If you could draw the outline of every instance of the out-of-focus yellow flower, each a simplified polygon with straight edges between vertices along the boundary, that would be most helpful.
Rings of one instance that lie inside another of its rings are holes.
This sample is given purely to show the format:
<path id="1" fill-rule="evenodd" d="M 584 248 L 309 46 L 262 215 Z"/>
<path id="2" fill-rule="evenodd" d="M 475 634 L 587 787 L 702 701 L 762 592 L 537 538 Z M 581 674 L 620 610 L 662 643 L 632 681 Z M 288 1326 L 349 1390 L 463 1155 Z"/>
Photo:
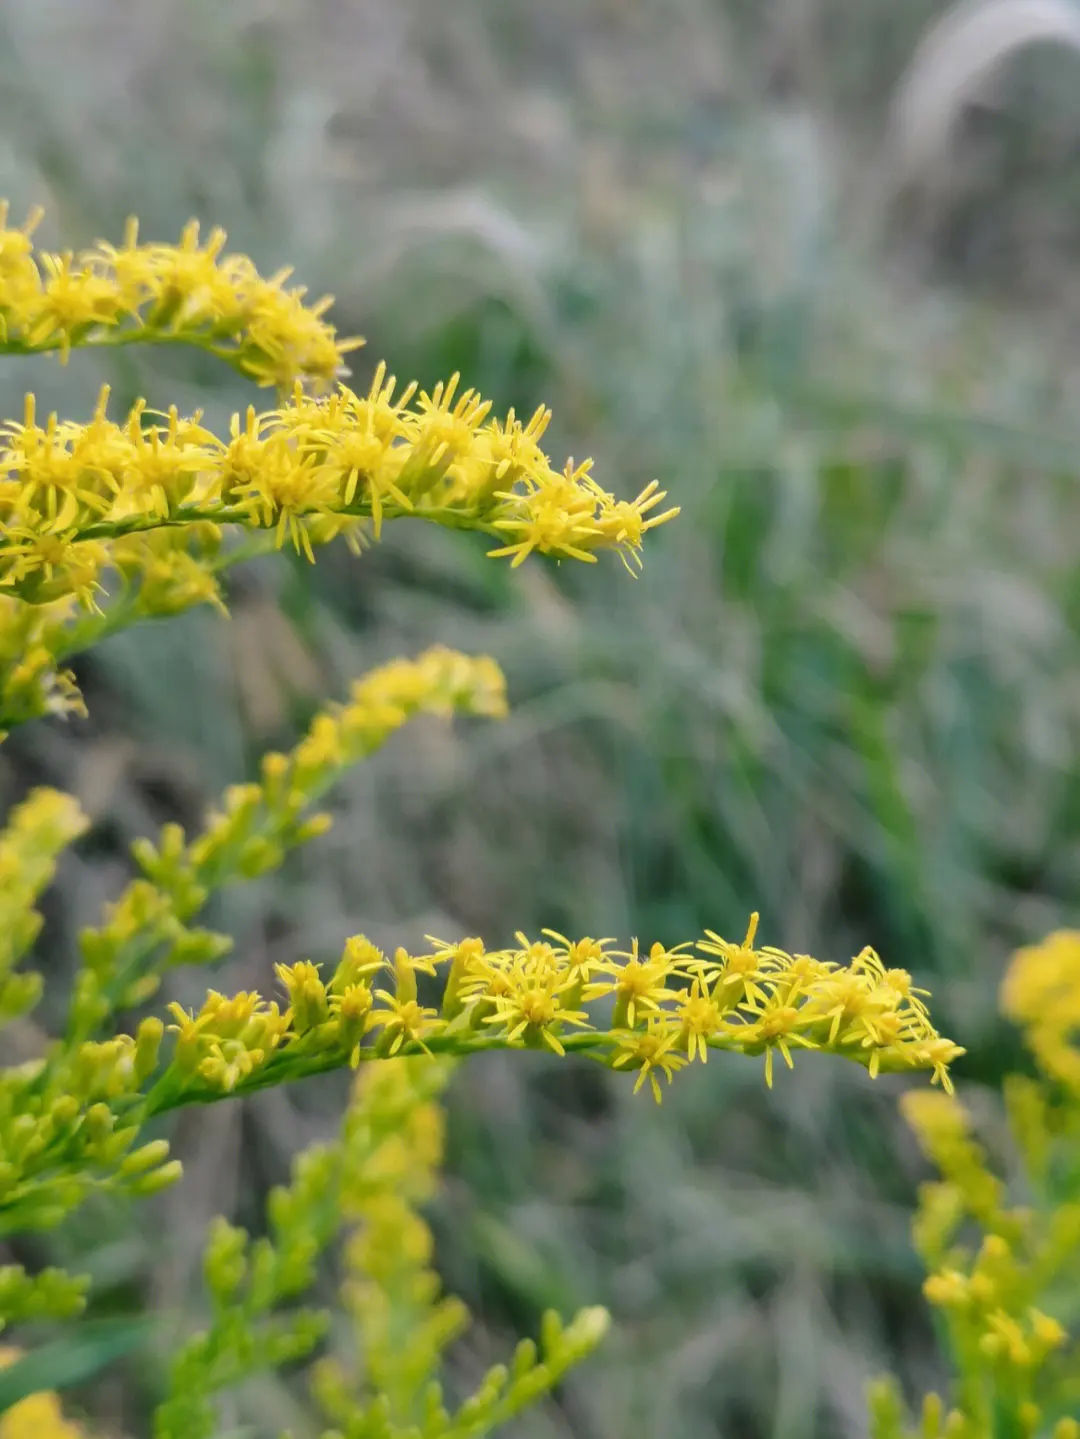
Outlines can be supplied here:
<path id="1" fill-rule="evenodd" d="M 1062 930 L 1053 933 L 1039 944 L 1020 949 L 1014 956 L 1002 984 L 1001 999 L 1004 1013 L 1024 1029 L 1028 1042 L 1043 1070 L 1080 1096 L 1080 931 Z"/>
<path id="2" fill-rule="evenodd" d="M 65 1418 L 58 1397 L 53 1392 L 42 1392 L 25 1397 L 0 1415 L 0 1439 L 89 1439 L 87 1433 L 81 1426 Z M 19 1358 L 19 1351 L 9 1347 L 0 1347 L 0 1368 L 6 1367 Z"/>
<path id="3" fill-rule="evenodd" d="M 1017 1435 L 1075 1439 L 1080 1433 L 1072 1419 L 1051 1417 L 1076 1408 L 1080 1359 L 1070 1298 L 1080 1266 L 1080 1208 L 1075 1191 L 1077 1146 L 1080 1142 L 1080 1088 L 1076 1069 L 1080 1023 L 1080 934 L 1062 930 L 1015 954 L 1002 987 L 1002 1009 L 1022 1026 L 1040 1068 L 1037 1076 L 1010 1076 L 1006 1096 L 1014 1140 L 1026 1163 L 1024 1204 L 1010 1204 L 1008 1187 L 991 1169 L 969 1113 L 953 1095 L 914 1090 L 903 1097 L 902 1109 L 924 1151 L 940 1173 L 940 1179 L 923 1185 L 912 1236 L 928 1270 L 923 1294 L 939 1312 L 954 1370 L 953 1408 L 947 1412 L 938 1396 L 928 1396 L 921 1427 L 905 1428 L 898 1391 L 886 1382 L 872 1394 L 873 1439 L 981 1439 L 1004 1425 Z M 924 1012 L 921 999 L 905 977 L 872 962 L 872 972 Z M 885 1033 L 879 1017 L 872 1026 L 879 1037 Z"/>

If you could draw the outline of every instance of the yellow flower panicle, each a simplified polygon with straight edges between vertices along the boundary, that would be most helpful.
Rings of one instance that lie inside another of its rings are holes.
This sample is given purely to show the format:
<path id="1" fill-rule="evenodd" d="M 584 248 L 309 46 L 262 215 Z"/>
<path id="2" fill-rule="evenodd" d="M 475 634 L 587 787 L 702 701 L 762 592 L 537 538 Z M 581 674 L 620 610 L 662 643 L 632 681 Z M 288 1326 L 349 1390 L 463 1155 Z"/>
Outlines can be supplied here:
<path id="1" fill-rule="evenodd" d="M 872 1396 L 872 1439 L 978 1439 L 998 1431 L 1057 1439 L 1080 1439 L 1080 1352 L 1072 1294 L 1080 1267 L 1080 1193 L 1076 1165 L 1080 1139 L 1080 934 L 1063 930 L 1015 954 L 1002 987 L 1002 1008 L 1022 1027 L 1040 1069 L 1038 1077 L 1015 1075 L 1006 1084 L 1006 1099 L 1014 1141 L 1026 1164 L 1027 1191 L 1022 1204 L 1011 1203 L 1006 1184 L 992 1171 L 970 1115 L 953 1096 L 924 1091 L 905 1094 L 902 1111 L 941 1178 L 923 1185 L 912 1236 L 928 1271 L 923 1293 L 942 1319 L 955 1372 L 950 1408 L 935 1393 L 927 1396 L 920 1425 L 905 1427 L 902 1402 L 891 1380 L 877 1385 Z"/>
<path id="2" fill-rule="evenodd" d="M 144 1004 L 172 965 L 214 962 L 230 940 L 192 923 L 216 888 L 266 873 L 330 822 L 310 808 L 342 773 L 416 713 L 502 715 L 504 684 L 495 663 L 435 648 L 415 661 L 396 661 L 357 682 L 346 704 L 319 715 L 292 753 L 266 755 L 258 782 L 234 786 L 195 839 L 173 824 L 133 849 L 142 873 L 80 938 L 82 953 L 64 1037 L 29 1062 L 0 1068 L 0 1235 L 55 1226 L 94 1192 L 150 1195 L 180 1178 L 166 1140 L 141 1137 L 154 1115 L 366 1060 L 339 1145 L 312 1148 L 296 1164 L 292 1186 L 271 1196 L 268 1235 L 256 1241 L 223 1220 L 212 1227 L 204 1267 L 215 1310 L 211 1327 L 181 1349 L 154 1427 L 160 1439 L 210 1439 L 217 1391 L 262 1367 L 304 1358 L 326 1330 L 326 1315 L 303 1309 L 274 1313 L 312 1283 L 315 1261 L 344 1218 L 354 1224 L 344 1294 L 367 1370 L 356 1378 L 329 1361 L 315 1372 L 316 1398 L 342 1432 L 468 1439 L 512 1418 L 598 1343 L 608 1319 L 587 1309 L 568 1326 L 546 1315 L 539 1347 L 527 1341 L 451 1414 L 437 1379 L 442 1353 L 466 1317 L 457 1300 L 441 1298 L 431 1262 L 431 1234 L 419 1213 L 442 1155 L 437 1098 L 455 1056 L 506 1048 L 582 1053 L 652 1089 L 721 1048 L 763 1058 L 766 1081 L 801 1048 L 842 1055 L 876 1073 L 925 1069 L 950 1094 L 949 1064 L 964 1051 L 936 1032 L 911 978 L 866 949 L 844 966 L 756 944 L 757 915 L 740 942 L 714 934 L 671 948 L 544 933 L 492 951 L 475 937 L 387 957 L 361 935 L 350 938 L 332 975 L 308 961 L 276 967 L 279 997 L 211 992 L 193 1013 L 177 1005 L 118 1034 L 119 1011 Z M 34 252 L 35 215 L 15 230 L 0 205 L 0 353 L 31 353 L 139 343 L 192 344 L 280 393 L 277 407 L 235 416 L 223 437 L 175 409 L 155 414 L 140 400 L 121 422 L 109 418 L 107 388 L 87 424 L 39 416 L 31 395 L 19 420 L 0 425 L 0 726 L 82 707 L 67 659 L 115 628 L 205 602 L 223 608 L 217 577 L 240 557 L 277 544 L 307 556 L 339 535 L 356 547 L 402 516 L 490 536 L 492 554 L 520 566 L 532 553 L 589 562 L 611 549 L 633 573 L 647 533 L 675 515 L 655 481 L 633 499 L 617 499 L 594 480 L 589 462 L 554 467 L 541 447 L 550 412 L 493 419 L 488 402 L 454 378 L 428 392 L 399 387 L 381 364 L 364 395 L 338 384 L 350 348 L 284 271 L 266 280 L 214 230 L 204 244 L 193 222 L 176 245 L 142 244 L 132 221 L 118 247 L 101 242 L 81 255 Z M 993 1372 L 1033 1375 L 1065 1347 L 1065 1333 L 1020 1274 L 1021 1220 L 1004 1212 L 998 1189 L 972 1177 L 980 1157 L 950 1109 L 923 1108 L 948 1178 L 925 1203 L 924 1234 L 938 1261 L 927 1293 L 946 1310 L 983 1313 L 973 1343 Z M 41 790 L 16 811 L 0 840 L 0 1020 L 23 1015 L 37 999 L 37 981 L 15 970 L 38 931 L 34 904 L 61 850 L 86 824 L 72 800 Z M 0 1321 L 76 1315 L 85 1303 L 86 1277 L 0 1268 Z M 0 1418 L 0 1439 L 32 1432 L 74 1434 L 50 1395 L 36 1395 Z M 965 1214 L 997 1225 L 966 1269 L 949 1244 Z"/>
<path id="3" fill-rule="evenodd" d="M 648 1081 L 657 1100 L 661 1097 L 658 1074 L 669 1080 L 676 1070 L 721 1048 L 764 1057 L 766 1082 L 772 1083 L 774 1053 L 791 1066 L 795 1047 L 853 1058 L 871 1071 L 927 1069 L 948 1088 L 948 1065 L 964 1051 L 935 1032 L 903 972 L 889 971 L 867 950 L 845 967 L 775 950 L 755 950 L 711 935 L 697 945 L 668 950 L 655 944 L 644 962 L 635 946 L 621 953 L 609 941 L 577 940 L 547 932 L 535 942 L 520 934 L 512 948 L 489 951 L 474 937 L 455 944 L 433 941 L 433 952 L 414 956 L 399 948 L 391 961 L 360 935 L 350 940 L 340 965 L 328 981 L 312 963 L 278 967 L 287 1007 L 247 994 L 231 1000 L 212 993 L 197 1015 L 174 1010 L 177 1057 L 149 1101 L 157 1109 L 278 1082 L 284 1074 L 312 1073 L 349 1061 L 421 1053 L 461 1054 L 495 1048 L 531 1048 L 579 1052 L 617 1069 L 637 1072 L 636 1088 Z M 231 1018 L 241 1004 L 242 1024 Z"/>
<path id="4" fill-rule="evenodd" d="M 350 1364 L 330 1355 L 312 1367 L 312 1390 L 321 1409 L 347 1433 L 378 1394 L 398 1425 L 419 1419 L 416 1408 L 437 1373 L 444 1349 L 468 1326 L 468 1313 L 459 1299 L 442 1295 L 433 1265 L 434 1239 L 418 1208 L 436 1193 L 443 1152 L 443 1110 L 437 1101 L 451 1074 L 452 1063 L 393 1059 L 358 1077 L 346 1130 L 348 1146 L 363 1149 L 365 1161 L 345 1195 L 345 1218 L 351 1230 L 344 1252 L 345 1279 L 341 1294 L 355 1331 L 357 1356 Z"/>
<path id="5" fill-rule="evenodd" d="M 940 1432 L 973 1436 L 993 1432 L 994 1415 L 1010 1414 L 1020 1434 L 1040 1434 L 1047 1413 L 1059 1410 L 1069 1375 L 1080 1375 L 1080 1348 L 1062 1323 L 1042 1306 L 1059 1307 L 1067 1291 L 1061 1283 L 1080 1266 L 1080 1199 L 1056 1201 L 1049 1211 L 1038 1206 L 1010 1207 L 1004 1185 L 989 1169 L 984 1151 L 971 1135 L 971 1120 L 954 1097 L 925 1093 L 906 1094 L 902 1107 L 924 1150 L 941 1172 L 942 1180 L 922 1187 L 913 1237 L 928 1270 L 923 1294 L 942 1317 L 957 1371 L 953 1428 Z M 967 1237 L 972 1220 L 982 1232 L 981 1241 L 973 1245 Z M 884 1439 L 889 1429 L 874 1430 Z"/>
<path id="6" fill-rule="evenodd" d="M 652 483 L 634 501 L 618 501 L 593 481 L 588 463 L 556 472 L 538 446 L 549 415 L 541 410 L 524 426 L 511 413 L 504 422 L 487 419 L 490 406 L 470 390 L 456 397 L 456 380 L 417 397 L 413 386 L 394 399 L 395 384 L 381 365 L 366 396 L 343 389 L 321 400 L 298 391 L 280 409 L 234 417 L 228 440 L 220 440 L 201 425 L 199 416 L 150 418 L 141 402 L 120 425 L 108 419 L 106 389 L 89 424 L 62 422 L 52 414 L 40 425 L 31 395 L 22 420 L 0 427 L 0 589 L 36 605 L 73 597 L 86 609 L 96 606 L 107 574 L 139 559 L 131 540 L 180 526 L 202 540 L 228 525 L 266 531 L 313 559 L 313 547 L 343 533 L 357 543 L 365 523 L 377 539 L 384 521 L 403 516 L 490 534 L 501 542 L 490 552 L 520 563 L 532 552 L 591 561 L 599 550 L 615 549 L 630 566 L 639 562 L 643 535 L 678 512 L 656 510 L 665 495 Z"/>
<path id="7" fill-rule="evenodd" d="M 0 353 L 56 352 L 65 361 L 73 347 L 136 344 L 187 344 L 206 349 L 258 383 L 286 389 L 299 379 L 324 387 L 344 373 L 344 356 L 362 341 L 340 339 L 324 317 L 331 297 L 307 305 L 303 287 L 286 288 L 290 270 L 263 279 L 247 256 L 225 253 L 226 232 L 216 227 L 201 245 L 198 222 L 188 224 L 178 244 L 139 243 L 137 220 L 129 220 L 120 246 L 100 242 L 81 254 L 36 252 L 31 237 L 43 213 L 35 209 L 22 228 L 8 228 L 8 203 L 0 201 Z"/>
<path id="8" fill-rule="evenodd" d="M 330 1351 L 308 1371 L 317 1406 L 336 1427 L 325 1434 L 377 1435 L 397 1439 L 421 1433 L 445 1439 L 476 1439 L 543 1397 L 602 1340 L 609 1319 L 602 1309 L 584 1309 L 565 1327 L 554 1313 L 543 1317 L 540 1347 L 528 1340 L 519 1345 L 510 1365 L 496 1365 L 455 1409 L 445 1406 L 440 1376 L 445 1348 L 469 1321 L 461 1301 L 443 1294 L 433 1264 L 433 1237 L 419 1210 L 436 1192 L 443 1151 L 443 1117 L 439 1101 L 453 1068 L 452 1060 L 388 1060 L 358 1077 L 338 1138 L 299 1155 L 289 1184 L 271 1192 L 267 1232 L 258 1238 L 220 1218 L 211 1224 L 204 1253 L 204 1273 L 211 1304 L 210 1325 L 183 1344 L 173 1360 L 166 1396 L 154 1413 L 155 1439 L 209 1439 L 219 1432 L 218 1393 L 277 1365 L 305 1359 L 329 1329 Z M 352 1324 L 356 1352 L 346 1353 L 328 1313 L 295 1304 L 315 1280 L 318 1259 L 344 1230 L 342 1305 Z M 360 948 L 348 958 L 354 972 L 362 972 L 369 959 Z"/>
<path id="9" fill-rule="evenodd" d="M 510 1364 L 496 1365 L 485 1374 L 474 1392 L 453 1409 L 448 1406 L 440 1379 L 444 1350 L 468 1325 L 468 1313 L 459 1299 L 444 1295 L 433 1264 L 434 1238 L 419 1209 L 436 1191 L 443 1150 L 443 1113 L 437 1101 L 453 1069 L 448 1060 L 391 1059 L 359 1075 L 346 1127 L 346 1153 L 364 1155 L 345 1191 L 344 1214 L 352 1230 L 345 1248 L 344 1305 L 354 1324 L 356 1354 L 348 1359 L 331 1354 L 314 1364 L 310 1375 L 315 1400 L 335 1428 L 330 1433 L 403 1435 L 423 1433 L 453 1439 L 491 1432 L 545 1395 L 602 1340 L 610 1321 L 603 1308 L 584 1309 L 566 1326 L 553 1311 L 543 1315 L 540 1346 L 528 1339 L 519 1344 Z"/>

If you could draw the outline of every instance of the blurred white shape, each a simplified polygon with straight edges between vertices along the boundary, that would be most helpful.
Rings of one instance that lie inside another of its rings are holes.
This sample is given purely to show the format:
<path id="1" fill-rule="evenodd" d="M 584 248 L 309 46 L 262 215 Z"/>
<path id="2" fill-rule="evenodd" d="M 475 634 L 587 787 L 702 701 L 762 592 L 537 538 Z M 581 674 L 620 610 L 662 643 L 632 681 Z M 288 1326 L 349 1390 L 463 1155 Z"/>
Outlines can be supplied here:
<path id="1" fill-rule="evenodd" d="M 1018 49 L 1037 43 L 1056 43 L 1080 51 L 1080 7 L 1071 0 L 963 0 L 945 13 L 925 33 L 896 91 L 890 121 L 890 142 L 900 182 L 915 178 L 934 168 L 946 154 L 952 128 L 960 114 Z"/>

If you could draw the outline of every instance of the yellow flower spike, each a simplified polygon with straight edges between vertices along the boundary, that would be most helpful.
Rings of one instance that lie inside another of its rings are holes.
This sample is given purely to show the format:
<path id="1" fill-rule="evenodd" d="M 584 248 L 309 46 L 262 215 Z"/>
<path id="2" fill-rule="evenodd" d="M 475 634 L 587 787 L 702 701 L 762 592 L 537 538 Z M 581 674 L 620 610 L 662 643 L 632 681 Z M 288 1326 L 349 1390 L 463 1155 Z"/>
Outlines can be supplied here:
<path id="1" fill-rule="evenodd" d="M 346 1134 L 363 1152 L 310 1154 L 293 1188 L 273 1195 L 268 1238 L 253 1247 L 250 1275 L 220 1270 L 217 1297 L 245 1305 L 294 1295 L 329 1235 L 321 1215 L 346 1196 L 364 1231 L 348 1249 L 348 1304 L 360 1328 L 377 1420 L 415 1424 L 415 1375 L 428 1376 L 462 1319 L 459 1305 L 437 1300 L 429 1230 L 410 1206 L 428 1196 L 441 1147 L 432 1051 L 535 1047 L 583 1053 L 653 1089 L 714 1047 L 764 1055 L 769 1084 L 775 1048 L 790 1066 L 794 1046 L 829 1048 L 877 1068 L 928 1065 L 942 1078 L 956 1049 L 936 1035 L 908 978 L 866 952 L 847 970 L 755 946 L 757 915 L 740 945 L 708 933 L 693 956 L 686 945 L 614 952 L 611 940 L 573 939 L 548 931 L 493 951 L 474 938 L 420 957 L 398 948 L 391 963 L 359 935 L 348 942 L 329 984 L 309 961 L 275 967 L 289 1000 L 285 1011 L 254 993 L 209 993 L 193 1014 L 171 1005 L 171 1040 L 161 1061 L 162 1023 L 144 1019 L 135 1037 L 94 1038 L 153 992 L 169 965 L 213 962 L 228 942 L 191 924 L 210 895 L 227 883 L 264 873 L 328 822 L 311 810 L 336 777 L 416 713 L 503 715 L 506 690 L 496 664 L 435 648 L 415 661 L 391 663 L 353 686 L 347 703 L 318 716 L 292 755 L 268 757 L 257 783 L 234 787 L 194 840 L 173 827 L 135 851 L 142 875 L 84 935 L 66 1040 L 30 1074 L 42 1109 L 17 1115 L 3 1138 L 7 1189 L 24 1180 L 11 1162 L 49 1156 L 61 1174 L 43 1190 L 42 1209 L 59 1218 L 97 1184 L 148 1193 L 178 1177 L 160 1141 L 134 1147 L 141 1122 L 154 1114 L 362 1060 L 379 1059 Z M 674 516 L 655 481 L 630 501 L 605 492 L 586 462 L 554 465 L 540 447 L 550 416 L 492 418 L 489 402 L 454 378 L 430 391 L 400 390 L 380 365 L 365 396 L 331 386 L 349 347 L 325 321 L 329 299 L 310 302 L 284 271 L 265 279 L 214 230 L 204 239 L 193 221 L 176 245 L 146 244 L 131 221 L 119 246 L 99 244 L 83 255 L 36 256 L 28 231 L 10 233 L 0 216 L 0 350 L 153 342 L 194 344 L 289 397 L 270 410 L 234 416 L 223 439 L 174 409 L 154 415 L 141 400 L 120 420 L 110 420 L 104 391 L 86 425 L 35 414 L 0 431 L 0 620 L 11 620 L 0 640 L 0 717 L 75 706 L 58 660 L 119 623 L 203 603 L 222 604 L 219 573 L 232 556 L 289 544 L 309 559 L 339 533 L 354 544 L 400 516 L 483 533 L 515 567 L 535 553 L 592 563 L 612 549 L 633 574 L 648 532 Z M 598 1342 L 606 1320 L 593 1310 L 565 1328 L 550 1315 L 542 1328 L 542 1356 L 520 1349 L 509 1374 L 496 1369 L 456 1417 L 431 1390 L 423 1418 L 432 1431 L 492 1428 L 498 1403 L 520 1407 Z M 178 1439 L 201 1403 L 198 1342 L 183 1356 L 157 1433 Z M 80 1179 L 75 1161 L 93 1152 L 96 1176 Z M 299 1322 L 288 1340 L 309 1342 L 317 1329 Z M 261 532 L 234 551 L 226 542 L 236 531 Z M 1035 1310 L 1022 1331 L 1035 1353 Z M 388 1059 L 426 1052 L 423 1067 Z M 233 1359 L 224 1323 L 213 1334 Z M 609 1000 L 615 1025 L 597 1024 Z M 842 973 L 861 1000 L 847 1002 Z"/>
<path id="2" fill-rule="evenodd" d="M 204 347 L 258 382 L 288 388 L 299 378 L 327 385 L 342 372 L 344 356 L 360 342 L 340 339 L 323 317 L 329 300 L 305 304 L 303 289 L 286 290 L 287 271 L 264 280 L 247 257 L 225 254 L 225 232 L 216 228 L 200 247 L 198 222 L 190 222 L 177 245 L 140 243 L 137 220 L 128 220 L 120 246 L 102 241 L 79 256 L 35 254 L 28 236 L 38 216 L 24 230 L 0 232 L 0 313 L 4 320 L 3 346 L 12 351 L 58 350 L 63 358 L 74 344 L 179 343 Z"/>
<path id="3" fill-rule="evenodd" d="M 266 415 L 233 416 L 225 444 L 202 427 L 198 417 L 150 416 L 141 400 L 121 425 L 108 420 L 104 393 L 88 425 L 60 424 L 53 415 L 41 429 L 30 398 L 23 423 L 6 425 L 0 445 L 0 581 L 35 603 L 75 593 L 88 606 L 110 564 L 131 564 L 130 538 L 168 526 L 213 525 L 264 529 L 312 560 L 315 546 L 369 517 L 377 535 L 386 519 L 406 515 L 510 537 L 502 552 L 520 564 L 533 550 L 592 562 L 602 547 L 639 557 L 640 529 L 602 522 L 617 503 L 593 482 L 587 466 L 568 466 L 560 477 L 529 446 L 519 447 L 504 477 L 515 489 L 494 490 L 489 483 L 492 437 L 486 403 L 470 393 L 448 408 L 445 395 L 434 408 L 406 409 L 411 390 L 392 403 L 386 384 L 365 400 L 346 391 L 322 403 L 300 394 Z M 81 555 L 82 578 L 67 573 Z"/>

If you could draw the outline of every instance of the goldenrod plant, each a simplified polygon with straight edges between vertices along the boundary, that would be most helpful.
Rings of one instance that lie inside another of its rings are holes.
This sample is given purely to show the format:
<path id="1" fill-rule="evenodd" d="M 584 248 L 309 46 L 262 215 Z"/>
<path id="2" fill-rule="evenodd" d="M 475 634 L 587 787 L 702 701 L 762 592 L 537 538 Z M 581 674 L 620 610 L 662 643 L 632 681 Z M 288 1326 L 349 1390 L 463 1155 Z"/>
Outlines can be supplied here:
<path id="1" fill-rule="evenodd" d="M 929 1272 L 923 1290 L 937 1316 L 954 1378 L 949 1399 L 933 1392 L 925 1398 L 919 1423 L 907 1427 L 898 1389 L 886 1380 L 873 1391 L 874 1439 L 1080 1439 L 1080 1073 L 1080 932 L 1062 931 L 1014 955 L 1002 988 L 1002 1010 L 1022 1029 L 1034 1062 L 1035 1073 L 1010 1076 L 1005 1087 L 1011 1133 L 1022 1162 L 1025 1193 L 1011 1197 L 975 1136 L 972 1118 L 954 1095 L 908 1093 L 902 1107 L 926 1155 L 940 1172 L 940 1180 L 923 1185 L 914 1231 L 915 1244 Z"/>
<path id="2" fill-rule="evenodd" d="M 539 933 L 491 943 L 478 937 L 431 938 L 425 950 L 383 952 L 362 935 L 348 936 L 332 971 L 306 961 L 277 965 L 271 993 L 208 991 L 196 1008 L 154 1004 L 170 970 L 220 961 L 231 942 L 199 921 L 215 891 L 270 872 L 331 824 L 317 806 L 333 783 L 416 715 L 499 717 L 507 708 L 503 678 L 493 660 L 437 649 L 375 669 L 318 716 L 292 752 L 266 754 L 257 781 L 232 786 L 195 836 L 172 824 L 133 847 L 136 876 L 80 939 L 81 959 L 62 1026 L 34 1058 L 0 1068 L 0 1238 L 56 1227 L 95 1194 L 127 1203 L 182 1181 L 159 1120 L 181 1106 L 214 1103 L 340 1067 L 358 1071 L 338 1143 L 299 1156 L 291 1185 L 270 1195 L 267 1234 L 257 1239 L 221 1220 L 211 1227 L 204 1254 L 210 1325 L 180 1347 L 152 1425 L 155 1439 L 209 1439 L 218 1432 L 217 1396 L 262 1368 L 309 1360 L 323 1343 L 329 1316 L 296 1303 L 312 1283 L 318 1258 L 344 1235 L 342 1302 L 358 1337 L 351 1359 L 329 1346 L 311 1368 L 313 1399 L 325 1417 L 324 1439 L 468 1439 L 490 1432 L 547 1392 L 602 1339 L 608 1316 L 591 1308 L 564 1323 L 554 1314 L 460 1404 L 442 1396 L 441 1356 L 466 1321 L 460 1303 L 441 1295 L 421 1209 L 436 1183 L 441 1148 L 439 1095 L 455 1063 L 480 1050 L 540 1050 L 592 1060 L 660 1098 L 678 1071 L 724 1049 L 759 1058 L 767 1082 L 802 1049 L 839 1055 L 877 1073 L 923 1071 L 950 1093 L 949 1065 L 963 1051 L 936 1031 L 911 977 L 866 948 L 845 965 L 759 944 L 756 913 L 741 940 L 711 933 L 674 946 Z M 69 659 L 116 629 L 206 603 L 223 609 L 222 573 L 257 551 L 287 544 L 307 559 L 338 537 L 357 550 L 404 517 L 490 536 L 492 557 L 517 566 L 533 555 L 591 563 L 610 550 L 634 573 L 649 531 L 675 517 L 655 482 L 632 499 L 618 499 L 596 483 L 589 462 L 554 467 L 540 446 L 550 416 L 492 418 L 489 404 L 453 378 L 428 393 L 398 385 L 381 364 L 363 394 L 345 386 L 344 356 L 360 342 L 339 338 L 319 303 L 225 250 L 225 236 L 188 227 L 178 245 L 142 243 L 132 222 L 119 246 L 100 244 L 83 255 L 37 253 L 28 224 L 12 229 L 0 214 L 0 350 L 12 354 L 138 344 L 194 345 L 278 394 L 274 407 L 235 416 L 225 434 L 212 433 L 198 415 L 156 414 L 141 400 L 123 418 L 110 418 L 106 390 L 86 421 L 41 415 L 32 395 L 0 432 L 0 725 L 84 711 Z M 61 854 L 89 825 L 72 796 L 37 788 L 14 808 L 0 837 L 0 1024 L 21 1023 L 42 997 L 42 976 L 25 964 L 42 926 L 37 904 Z M 78 1319 L 93 1299 L 85 1276 L 10 1264 L 0 1270 L 0 1328 Z M 79 1433 L 40 1385 L 32 1349 L 8 1367 L 0 1439 Z"/>

